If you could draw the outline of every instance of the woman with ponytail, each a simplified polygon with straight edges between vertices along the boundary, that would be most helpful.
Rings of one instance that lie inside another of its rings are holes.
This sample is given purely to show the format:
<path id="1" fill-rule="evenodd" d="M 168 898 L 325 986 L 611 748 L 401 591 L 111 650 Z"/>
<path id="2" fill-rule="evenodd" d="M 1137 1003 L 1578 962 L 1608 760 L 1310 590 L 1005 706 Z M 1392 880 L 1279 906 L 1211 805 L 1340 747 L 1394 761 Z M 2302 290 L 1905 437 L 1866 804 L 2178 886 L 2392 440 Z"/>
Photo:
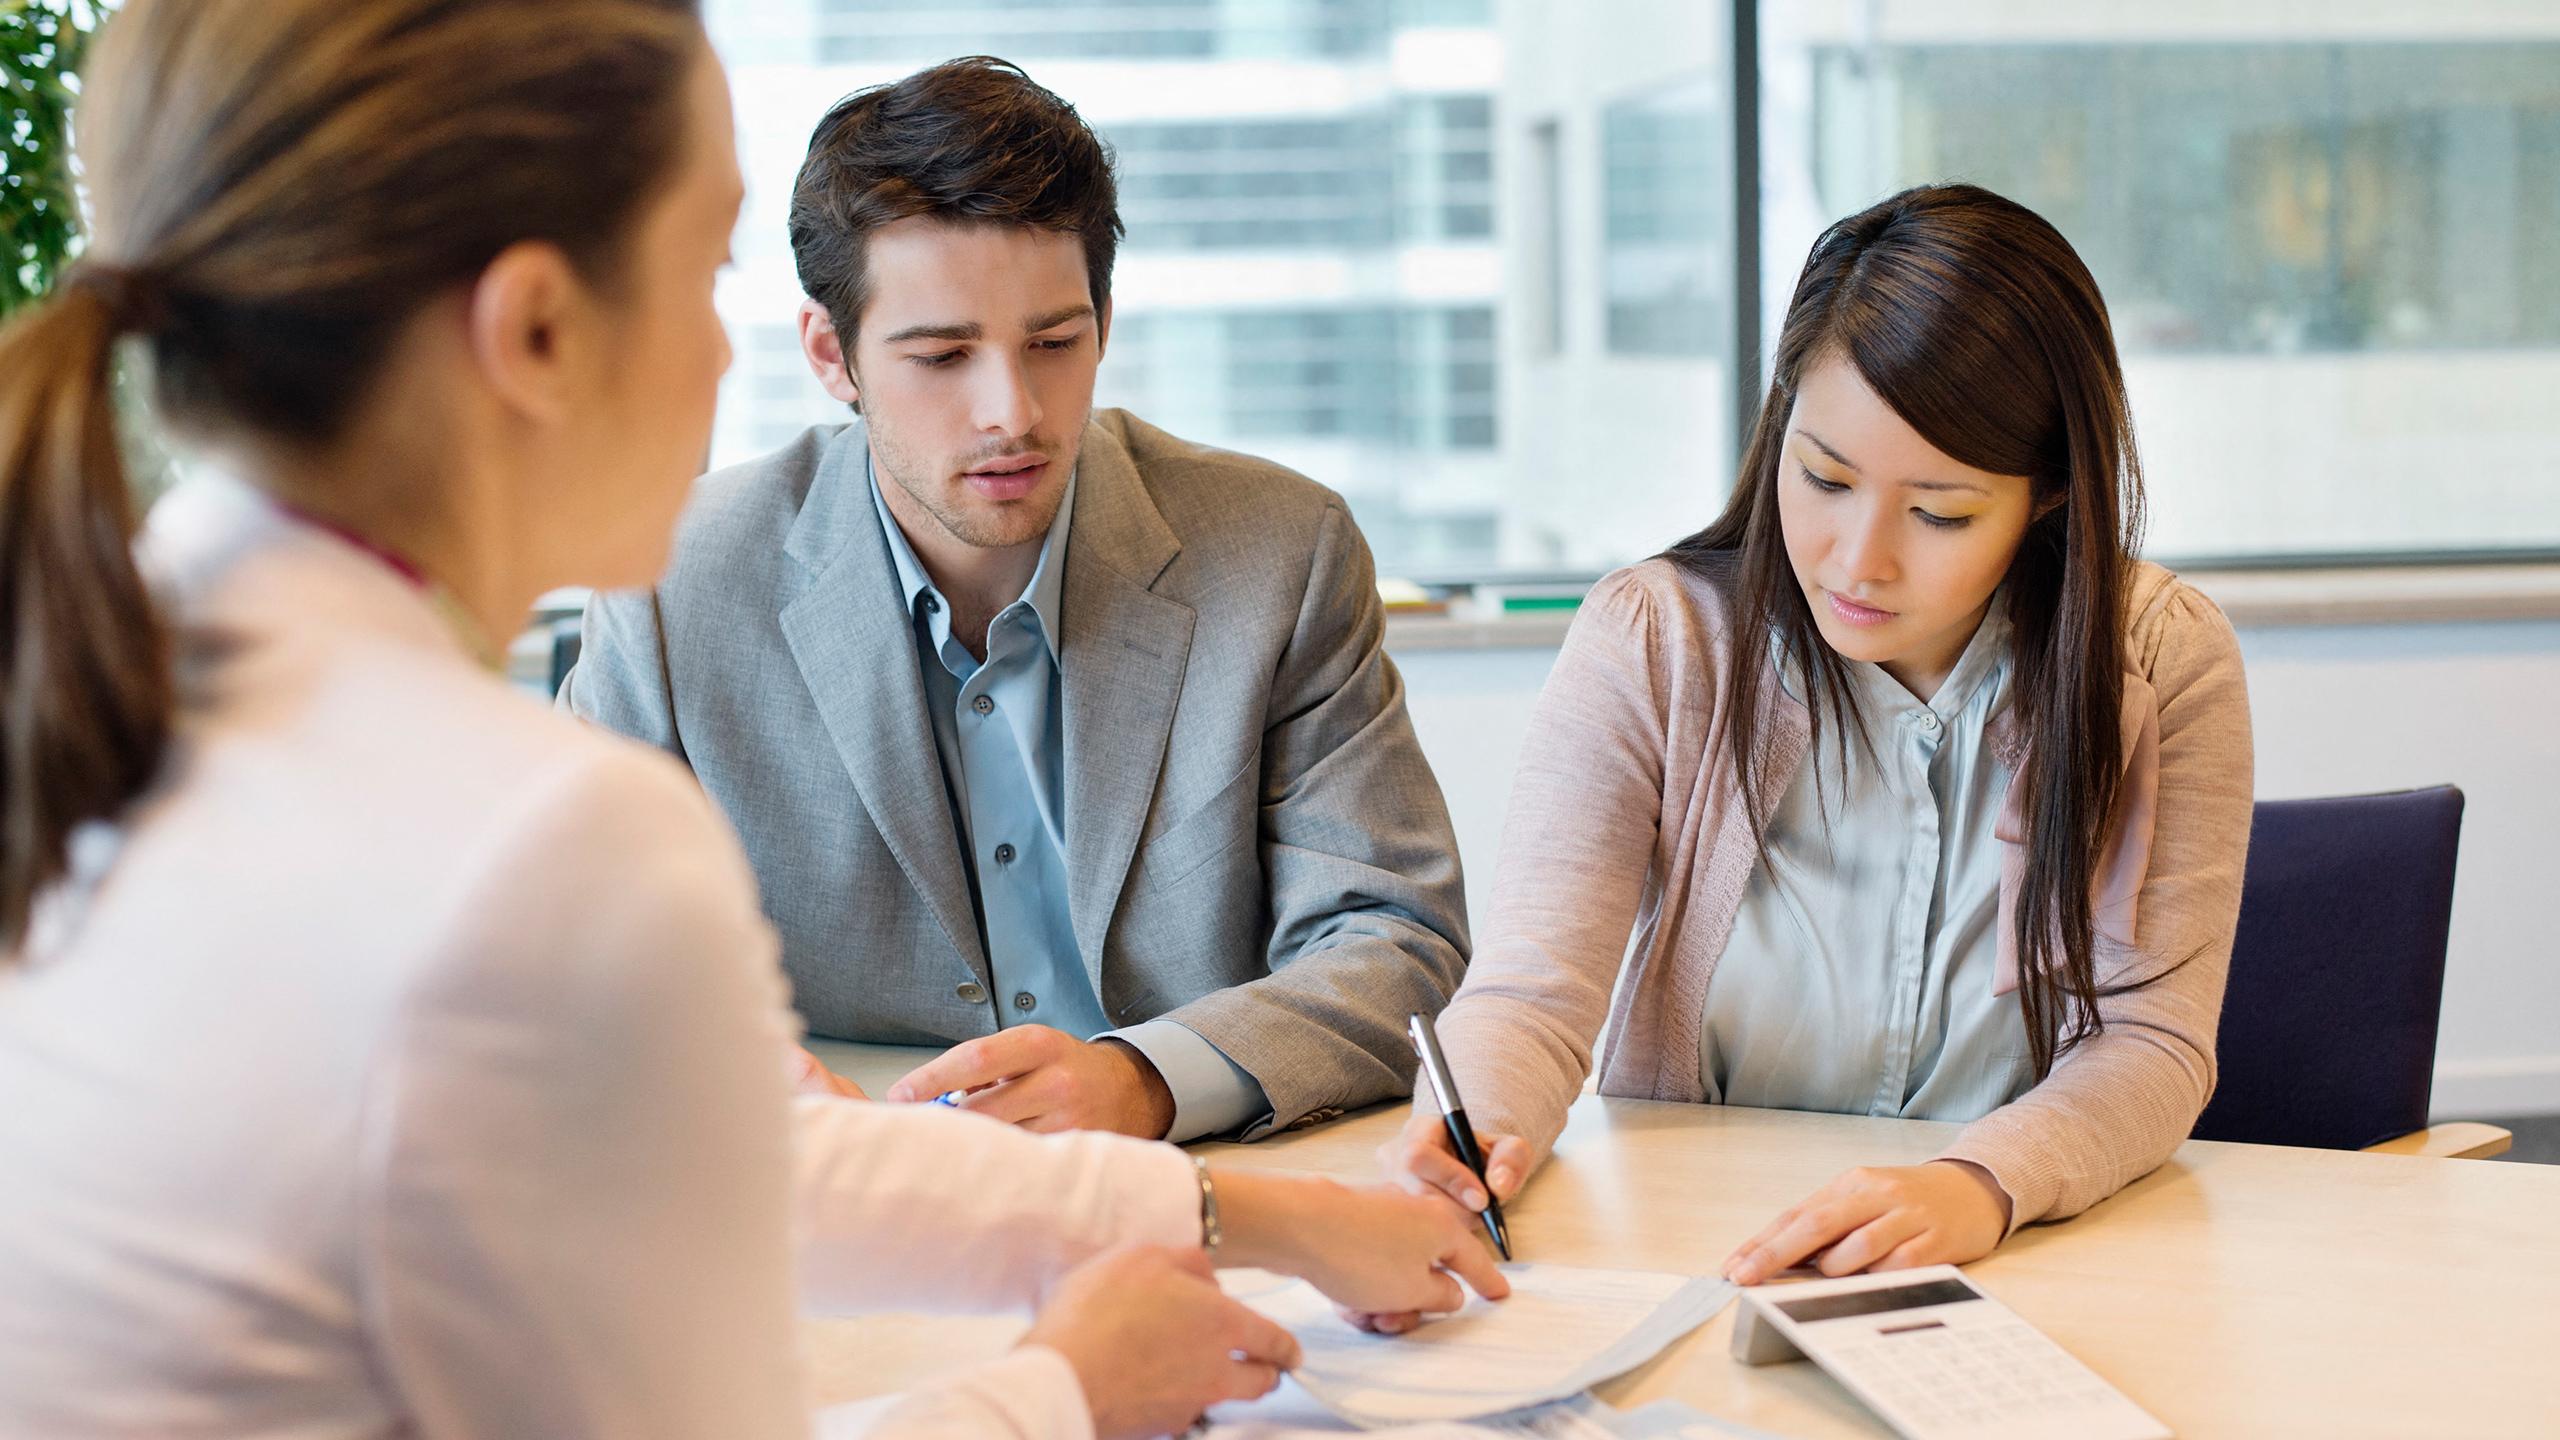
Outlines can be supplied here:
<path id="1" fill-rule="evenodd" d="M 1554 1143 L 1606 1023 L 1605 1094 L 1967 1122 L 1932 1162 L 1851 1171 L 1742 1241 L 1726 1273 L 1748 1284 L 1812 1257 L 1826 1274 L 1978 1259 L 2021 1224 L 2073 1215 L 2162 1163 L 2187 1135 L 2213 1088 L 2214 1038 L 2237 912 L 2253 790 L 2249 718 L 2236 639 L 2210 601 L 2135 553 L 2141 482 L 2118 357 L 2098 288 L 2063 237 L 2029 210 L 1979 188 L 1953 185 L 1907 190 L 1833 226 L 1814 244 L 1783 322 L 1771 384 L 1725 513 L 1703 532 L 1601 582 L 1579 614 L 1536 712 L 1507 820 L 1490 926 L 1438 1031 L 1478 1124 L 1501 1132 L 1489 1158 L 1495 1191 L 1515 1189 Z M 1434 1117 L 1419 1115 L 1383 1157 L 1410 1182 L 1477 1204 L 1476 1181 L 1450 1158 Z"/>
<path id="2" fill-rule="evenodd" d="M 1207 1170 L 1172 1148 L 1108 1136 L 1038 1137 L 952 1110 L 790 1095 L 795 1024 L 740 847 L 680 766 L 515 695 L 489 670 L 541 591 L 653 581 L 705 445 L 728 348 L 711 300 L 742 198 L 725 85 L 690 0 L 130 0 L 102 34 L 78 117 L 95 219 L 92 249 L 59 292 L 0 336 L 0 1436 L 778 1437 L 805 1434 L 794 1298 L 825 1308 L 1040 1307 L 1021 1348 L 923 1387 L 875 1421 L 878 1435 L 1138 1435 L 1180 1428 L 1214 1401 L 1268 1390 L 1294 1342 L 1217 1290 L 1210 1259 L 1300 1272 L 1342 1300 L 1402 1310 L 1457 1302 L 1456 1272 L 1498 1294 L 1503 1281 L 1446 1200 Z M 130 348 L 190 471 L 136 531 L 110 396 L 118 348 Z"/>

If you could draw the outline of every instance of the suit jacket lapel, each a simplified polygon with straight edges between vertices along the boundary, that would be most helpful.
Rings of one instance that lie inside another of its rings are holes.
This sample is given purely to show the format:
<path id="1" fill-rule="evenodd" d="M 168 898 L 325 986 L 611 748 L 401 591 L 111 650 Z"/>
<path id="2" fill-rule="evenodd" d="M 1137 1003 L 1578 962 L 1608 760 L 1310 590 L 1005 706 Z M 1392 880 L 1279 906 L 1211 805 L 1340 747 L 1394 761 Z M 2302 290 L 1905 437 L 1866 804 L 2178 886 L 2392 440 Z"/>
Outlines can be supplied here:
<path id="1" fill-rule="evenodd" d="M 1078 462 L 1076 510 L 1068 540 L 1061 646 L 1070 910 L 1080 955 L 1100 996 L 1103 945 L 1149 812 L 1186 668 L 1196 611 L 1151 589 L 1180 552 L 1180 542 L 1155 508 L 1123 443 L 1099 425 L 1088 425 Z"/>
<path id="2" fill-rule="evenodd" d="M 830 737 L 884 842 L 957 950 L 983 984 L 992 984 L 966 879 L 926 703 L 910 618 L 900 607 L 898 578 L 869 493 L 864 428 L 856 423 L 834 440 L 784 547 L 807 575 L 807 586 L 780 611 L 781 627 Z"/>

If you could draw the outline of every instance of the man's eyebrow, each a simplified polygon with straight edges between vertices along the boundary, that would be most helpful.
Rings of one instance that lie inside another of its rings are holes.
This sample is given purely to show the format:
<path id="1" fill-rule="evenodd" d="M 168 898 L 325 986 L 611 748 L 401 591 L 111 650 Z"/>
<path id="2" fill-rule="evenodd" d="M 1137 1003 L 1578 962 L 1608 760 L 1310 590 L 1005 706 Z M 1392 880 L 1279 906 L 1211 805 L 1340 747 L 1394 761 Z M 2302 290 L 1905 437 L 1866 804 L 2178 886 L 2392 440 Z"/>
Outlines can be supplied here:
<path id="1" fill-rule="evenodd" d="M 1094 307 L 1088 303 L 1081 303 L 1032 317 L 1024 326 L 1027 331 L 1036 333 L 1060 326 L 1074 320 L 1091 317 L 1095 314 Z"/>
<path id="2" fill-rule="evenodd" d="M 974 341 L 983 338 L 983 328 L 974 322 L 951 322 L 947 323 L 910 325 L 891 333 L 884 338 L 883 344 L 899 344 L 917 340 Z"/>

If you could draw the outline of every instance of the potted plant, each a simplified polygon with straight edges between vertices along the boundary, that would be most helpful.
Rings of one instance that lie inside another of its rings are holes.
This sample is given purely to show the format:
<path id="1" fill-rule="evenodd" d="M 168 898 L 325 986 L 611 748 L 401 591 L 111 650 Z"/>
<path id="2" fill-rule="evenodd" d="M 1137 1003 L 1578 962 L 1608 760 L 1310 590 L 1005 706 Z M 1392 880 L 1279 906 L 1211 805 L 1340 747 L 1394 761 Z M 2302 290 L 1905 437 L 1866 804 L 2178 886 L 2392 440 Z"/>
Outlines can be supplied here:
<path id="1" fill-rule="evenodd" d="M 70 113 L 78 93 L 78 68 L 106 7 L 97 0 L 0 0 L 0 316 L 45 293 L 80 249 L 80 229 L 75 166 L 70 144 Z"/>

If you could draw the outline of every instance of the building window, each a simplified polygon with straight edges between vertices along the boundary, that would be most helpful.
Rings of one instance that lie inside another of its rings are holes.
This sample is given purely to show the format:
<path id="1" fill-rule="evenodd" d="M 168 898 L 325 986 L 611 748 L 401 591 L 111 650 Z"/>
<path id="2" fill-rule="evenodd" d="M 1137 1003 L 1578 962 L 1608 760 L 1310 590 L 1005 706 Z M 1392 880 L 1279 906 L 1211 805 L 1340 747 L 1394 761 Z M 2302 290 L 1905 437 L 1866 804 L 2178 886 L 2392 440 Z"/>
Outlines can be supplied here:
<path id="1" fill-rule="evenodd" d="M 1623 355 L 1710 355 L 1723 348 L 1722 271 L 1731 261 L 1716 239 L 1722 206 L 1720 122 L 1716 85 L 1703 78 L 1609 104 L 1601 113 L 1605 348 Z"/>

